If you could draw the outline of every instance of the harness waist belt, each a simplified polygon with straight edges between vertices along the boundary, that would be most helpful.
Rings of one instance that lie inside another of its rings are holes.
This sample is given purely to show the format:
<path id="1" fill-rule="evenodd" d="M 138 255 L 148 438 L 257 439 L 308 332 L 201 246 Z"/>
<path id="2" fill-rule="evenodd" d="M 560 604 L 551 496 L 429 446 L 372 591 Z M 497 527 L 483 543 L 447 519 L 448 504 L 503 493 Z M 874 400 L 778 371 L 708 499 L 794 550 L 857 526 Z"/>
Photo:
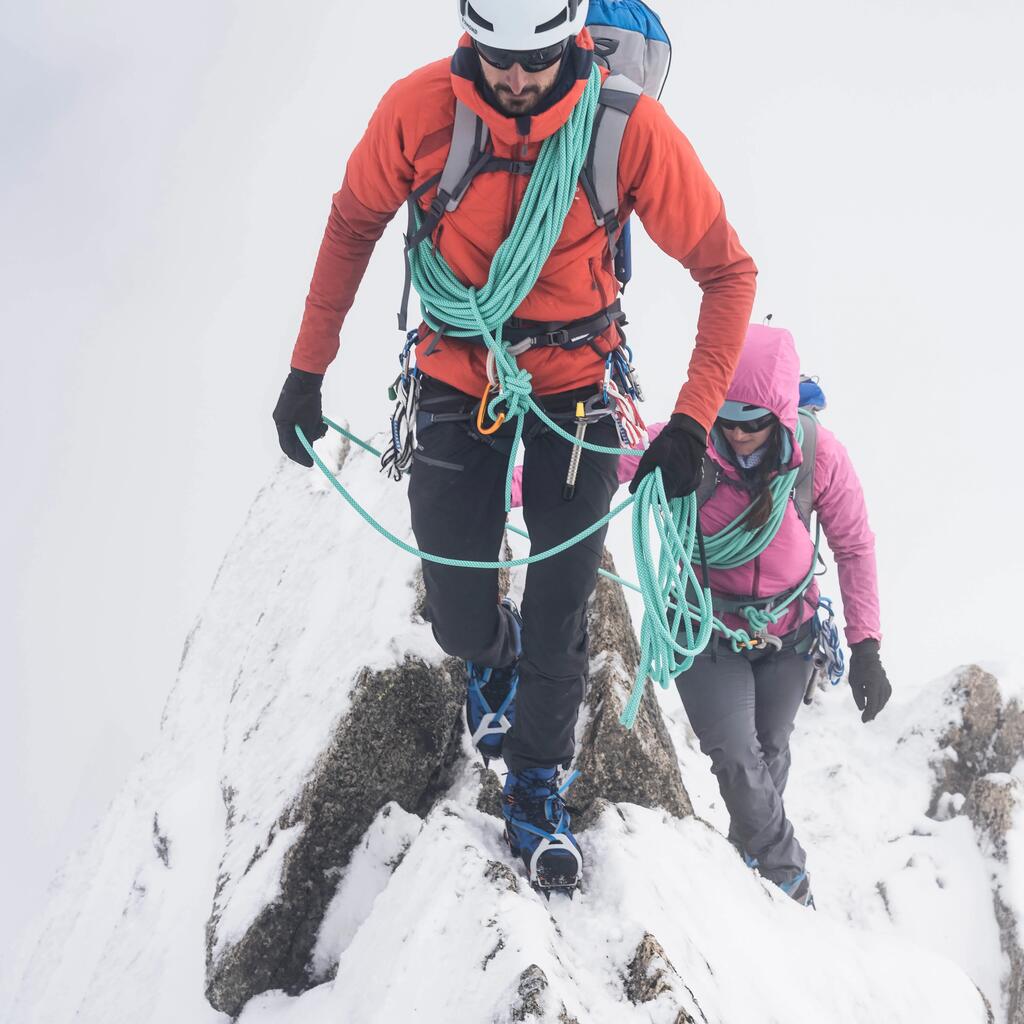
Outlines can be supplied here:
<path id="1" fill-rule="evenodd" d="M 588 317 L 568 322 L 536 322 L 513 317 L 504 324 L 502 338 L 512 346 L 518 346 L 528 341 L 529 349 L 551 347 L 574 349 L 591 343 L 613 325 L 626 325 L 627 321 L 619 299 L 601 311 Z M 450 338 L 446 340 L 479 345 L 485 345 L 483 337 L 477 336 Z M 424 354 L 430 356 L 441 339 L 442 333 L 434 334 Z"/>
<path id="2" fill-rule="evenodd" d="M 814 639 L 814 627 L 812 619 L 808 619 L 795 629 L 777 638 L 781 643 L 781 650 L 805 654 L 809 651 Z M 727 636 L 717 636 L 717 646 L 723 648 L 729 648 L 731 641 Z M 740 653 L 745 656 L 749 654 L 755 655 L 761 652 L 755 651 L 751 652 L 741 651 Z"/>
<path id="3" fill-rule="evenodd" d="M 743 608 L 766 609 L 770 610 L 775 604 L 780 602 L 791 594 L 795 587 L 776 594 L 760 597 L 713 593 L 712 596 L 713 608 L 716 614 L 725 613 L 739 614 Z"/>

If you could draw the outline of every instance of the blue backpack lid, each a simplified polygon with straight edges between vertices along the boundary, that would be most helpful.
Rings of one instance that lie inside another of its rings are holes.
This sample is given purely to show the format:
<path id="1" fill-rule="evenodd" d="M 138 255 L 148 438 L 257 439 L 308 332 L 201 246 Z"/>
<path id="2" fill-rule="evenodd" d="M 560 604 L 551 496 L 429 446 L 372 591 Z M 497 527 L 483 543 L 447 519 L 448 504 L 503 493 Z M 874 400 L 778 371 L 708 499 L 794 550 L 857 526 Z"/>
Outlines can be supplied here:
<path id="1" fill-rule="evenodd" d="M 816 411 L 824 410 L 827 406 L 826 397 L 817 379 L 805 376 L 801 378 L 799 389 L 799 407 Z"/>
<path id="2" fill-rule="evenodd" d="M 648 39 L 666 43 L 670 41 L 659 17 L 641 0 L 591 0 L 586 25 L 602 25 L 640 33 Z"/>

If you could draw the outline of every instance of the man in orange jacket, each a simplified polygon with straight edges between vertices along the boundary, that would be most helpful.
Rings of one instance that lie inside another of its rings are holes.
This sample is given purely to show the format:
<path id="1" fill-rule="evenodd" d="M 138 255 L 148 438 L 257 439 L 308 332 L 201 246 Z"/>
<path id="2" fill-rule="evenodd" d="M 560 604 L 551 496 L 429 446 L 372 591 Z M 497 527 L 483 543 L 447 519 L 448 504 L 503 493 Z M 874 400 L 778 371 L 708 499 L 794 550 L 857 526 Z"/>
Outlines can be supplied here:
<path id="1" fill-rule="evenodd" d="M 463 284 L 483 287 L 496 251 L 510 232 L 541 144 L 563 126 L 585 90 L 596 54 L 586 28 L 587 0 L 458 0 L 464 34 L 453 57 L 427 65 L 396 83 L 384 96 L 349 161 L 341 189 L 334 197 L 288 376 L 274 414 L 283 450 L 297 463 L 313 465 L 294 435 L 295 424 L 312 440 L 323 435 L 320 384 L 339 347 L 339 334 L 376 242 L 392 216 L 411 197 L 428 213 L 452 144 L 457 101 L 489 129 L 493 163 L 473 180 L 456 209 L 442 210 L 431 241 Z M 498 604 L 497 573 L 424 563 L 428 616 L 440 647 L 468 663 L 467 715 L 474 742 L 485 756 L 504 756 L 506 836 L 538 887 L 571 890 L 580 878 L 582 858 L 561 799 L 557 768 L 569 765 L 587 668 L 586 604 L 595 584 L 604 540 L 603 530 L 560 555 L 529 567 L 521 615 L 509 600 Z M 754 296 L 756 269 L 727 221 L 722 200 L 688 142 L 657 100 L 644 94 L 628 117 L 618 158 L 619 224 L 634 210 L 659 247 L 682 263 L 703 290 L 695 347 L 670 422 L 643 456 L 632 485 L 659 466 L 669 497 L 687 495 L 697 486 L 709 429 L 722 403 L 740 353 Z M 512 424 L 487 437 L 476 431 L 476 412 L 487 384 L 485 346 L 420 325 L 416 355 L 422 378 L 419 435 L 408 489 L 413 527 L 420 548 L 449 558 L 493 560 L 504 529 L 503 491 Z M 576 408 L 601 391 L 607 355 L 622 343 L 618 295 L 606 231 L 579 189 L 548 261 L 505 332 L 532 344 L 517 360 L 531 375 L 534 393 L 551 417 L 571 422 Z M 570 501 L 565 484 L 571 448 L 529 413 L 524 431 L 523 511 L 536 552 L 558 544 L 606 514 L 617 485 L 616 457 L 583 451 Z M 619 445 L 615 425 L 609 416 L 591 426 L 586 440 L 612 447 Z"/>

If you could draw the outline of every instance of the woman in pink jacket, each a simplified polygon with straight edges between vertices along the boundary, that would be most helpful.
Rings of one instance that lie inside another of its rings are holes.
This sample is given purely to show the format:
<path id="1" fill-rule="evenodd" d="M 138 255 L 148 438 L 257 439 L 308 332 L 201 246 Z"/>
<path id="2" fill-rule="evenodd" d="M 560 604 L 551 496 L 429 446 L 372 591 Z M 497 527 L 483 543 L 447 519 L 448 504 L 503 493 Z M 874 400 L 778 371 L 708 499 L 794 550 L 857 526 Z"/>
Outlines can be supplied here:
<path id="1" fill-rule="evenodd" d="M 727 640 L 714 637 L 709 647 L 676 682 L 702 751 L 709 756 L 730 816 L 729 838 L 749 863 L 801 904 L 813 906 L 805 854 L 785 813 L 783 798 L 791 762 L 789 739 L 812 672 L 809 651 L 819 591 L 813 583 L 768 630 L 781 644 L 735 654 Z M 714 534 L 746 512 L 749 527 L 765 524 L 773 507 L 768 486 L 777 474 L 798 467 L 804 456 L 796 440 L 800 369 L 792 335 L 783 329 L 751 325 L 734 379 L 710 436 L 708 466 L 717 472 L 718 484 L 699 510 L 704 535 Z M 879 657 L 881 635 L 874 542 L 861 487 L 846 450 L 829 430 L 818 423 L 813 467 L 813 507 L 835 559 L 846 621 L 846 638 L 852 652 L 849 679 L 863 722 L 871 721 L 887 702 L 892 691 Z M 775 537 L 761 555 L 734 569 L 708 571 L 712 595 L 724 610 L 746 600 L 789 594 L 804 580 L 814 556 L 814 540 L 790 499 Z M 749 627 L 745 619 L 722 610 L 725 625 Z"/>

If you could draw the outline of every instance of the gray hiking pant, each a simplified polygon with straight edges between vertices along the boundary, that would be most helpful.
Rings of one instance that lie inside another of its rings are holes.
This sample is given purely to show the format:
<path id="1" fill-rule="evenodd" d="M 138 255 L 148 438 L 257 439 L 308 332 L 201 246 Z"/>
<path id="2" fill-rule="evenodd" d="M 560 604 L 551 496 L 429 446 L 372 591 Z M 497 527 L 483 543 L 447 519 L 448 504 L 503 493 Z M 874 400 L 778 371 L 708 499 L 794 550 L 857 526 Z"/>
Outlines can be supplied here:
<path id="1" fill-rule="evenodd" d="M 503 743 L 503 759 L 512 771 L 569 763 L 574 753 L 574 733 L 588 668 L 587 602 L 595 586 L 607 527 L 560 554 L 528 567 L 522 609 L 522 650 L 514 722 Z M 505 527 L 504 492 L 513 423 L 507 423 L 491 438 L 480 438 L 468 420 L 440 421 L 421 430 L 408 490 L 413 531 L 422 550 L 448 557 L 486 561 L 497 559 Z M 554 547 L 606 515 L 617 486 L 617 455 L 582 452 L 572 501 L 562 497 L 572 446 L 529 413 L 524 428 L 523 509 L 533 554 Z M 456 568 L 423 561 L 427 616 L 438 644 L 447 654 L 489 667 L 506 667 L 515 660 L 512 613 L 498 604 L 498 571 Z M 478 401 L 435 380 L 425 378 L 419 406 L 424 413 L 447 416 L 476 408 Z M 552 416 L 573 408 L 595 392 L 593 387 L 541 400 Z M 585 440 L 608 447 L 619 446 L 617 431 L 610 417 L 589 427 Z"/>
<path id="2" fill-rule="evenodd" d="M 729 840 L 757 862 L 761 875 L 777 883 L 789 881 L 805 869 L 806 856 L 785 813 L 783 798 L 791 762 L 789 740 L 812 670 L 811 662 L 791 649 L 775 652 L 736 653 L 719 644 L 715 660 L 709 650 L 697 657 L 691 669 L 677 677 L 677 686 L 692 727 L 708 757 L 730 816 Z"/>

